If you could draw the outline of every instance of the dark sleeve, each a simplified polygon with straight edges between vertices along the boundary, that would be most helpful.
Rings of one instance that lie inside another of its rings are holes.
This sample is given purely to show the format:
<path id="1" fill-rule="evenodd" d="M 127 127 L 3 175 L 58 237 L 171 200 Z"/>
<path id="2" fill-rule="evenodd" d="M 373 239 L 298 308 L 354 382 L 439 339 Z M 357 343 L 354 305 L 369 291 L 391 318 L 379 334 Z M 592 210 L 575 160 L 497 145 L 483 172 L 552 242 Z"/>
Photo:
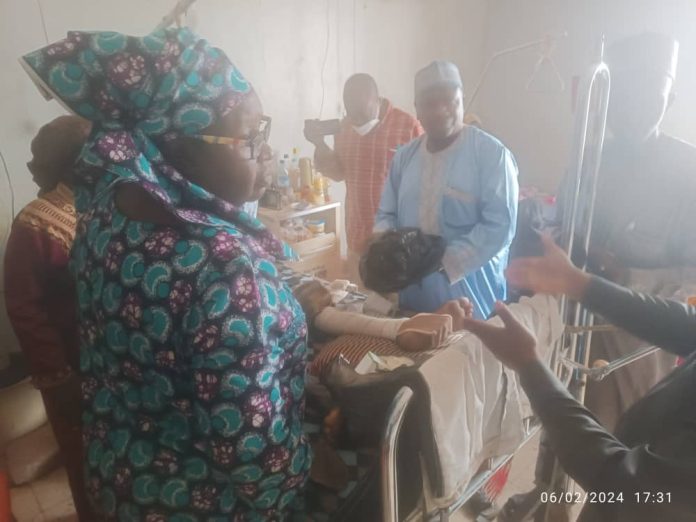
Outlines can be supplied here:
<path id="1" fill-rule="evenodd" d="M 565 471 L 587 491 L 598 492 L 623 492 L 626 502 L 634 501 L 636 492 L 669 492 L 672 496 L 672 502 L 687 512 L 696 509 L 696 441 L 696 424 L 693 412 L 685 411 L 682 427 L 666 437 L 671 450 L 668 456 L 658 455 L 645 445 L 629 448 L 604 429 L 590 412 L 571 396 L 562 384 L 542 362 L 538 361 L 527 365 L 520 373 L 521 382 L 535 412 L 543 423 L 553 449 Z"/>
<path id="2" fill-rule="evenodd" d="M 12 327 L 27 360 L 36 385 L 41 388 L 50 386 L 50 382 L 61 382 L 69 372 L 69 366 L 67 352 L 61 333 L 50 320 L 46 309 L 45 282 L 45 274 L 49 271 L 50 259 L 56 256 L 51 239 L 45 234 L 32 228 L 14 223 L 6 248 L 4 270 L 6 307 Z"/>
<path id="3" fill-rule="evenodd" d="M 613 324 L 646 341 L 678 355 L 687 357 L 696 350 L 696 307 L 686 305 L 676 301 L 663 299 L 632 291 L 603 279 L 596 277 L 591 280 L 582 303 L 593 312 L 600 315 Z"/>

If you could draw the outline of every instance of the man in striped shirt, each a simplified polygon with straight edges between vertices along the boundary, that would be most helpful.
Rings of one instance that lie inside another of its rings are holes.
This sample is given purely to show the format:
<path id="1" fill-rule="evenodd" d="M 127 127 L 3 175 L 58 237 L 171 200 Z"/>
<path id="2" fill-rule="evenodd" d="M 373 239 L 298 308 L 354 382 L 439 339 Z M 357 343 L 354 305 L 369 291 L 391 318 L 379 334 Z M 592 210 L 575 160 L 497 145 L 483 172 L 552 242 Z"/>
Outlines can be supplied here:
<path id="1" fill-rule="evenodd" d="M 329 147 L 322 136 L 315 133 L 309 128 L 305 129 L 305 137 L 316 146 L 315 165 L 321 173 L 336 181 L 346 181 L 346 229 L 348 248 L 349 276 L 353 282 L 360 283 L 358 268 L 359 259 L 365 250 L 373 229 L 374 221 L 391 160 L 397 148 L 422 134 L 423 130 L 416 118 L 392 105 L 389 100 L 380 97 L 375 79 L 366 74 L 355 74 L 346 81 L 343 94 L 346 115 L 334 140 L 334 150 Z"/>

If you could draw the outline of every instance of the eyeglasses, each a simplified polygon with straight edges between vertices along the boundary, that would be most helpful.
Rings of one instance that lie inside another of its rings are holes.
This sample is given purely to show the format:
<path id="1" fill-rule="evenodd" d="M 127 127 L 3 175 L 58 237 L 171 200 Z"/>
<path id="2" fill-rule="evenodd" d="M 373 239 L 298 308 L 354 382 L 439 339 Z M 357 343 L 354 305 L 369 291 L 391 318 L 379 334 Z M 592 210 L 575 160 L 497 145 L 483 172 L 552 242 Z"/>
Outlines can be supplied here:
<path id="1" fill-rule="evenodd" d="M 248 136 L 243 138 L 233 138 L 199 134 L 190 137 L 212 144 L 220 144 L 233 147 L 242 154 L 243 159 L 250 161 L 259 159 L 260 154 L 268 140 L 270 135 L 271 123 L 271 118 L 267 116 L 263 116 L 260 121 L 259 128 Z"/>

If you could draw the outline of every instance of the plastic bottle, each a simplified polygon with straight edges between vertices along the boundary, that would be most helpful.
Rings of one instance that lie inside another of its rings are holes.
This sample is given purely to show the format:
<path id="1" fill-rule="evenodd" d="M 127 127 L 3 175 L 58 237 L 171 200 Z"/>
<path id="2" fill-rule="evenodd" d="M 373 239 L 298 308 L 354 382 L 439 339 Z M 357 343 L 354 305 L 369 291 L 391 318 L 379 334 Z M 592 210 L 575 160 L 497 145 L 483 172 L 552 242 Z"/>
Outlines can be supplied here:
<path id="1" fill-rule="evenodd" d="M 296 147 L 295 146 L 292 150 L 293 157 L 292 160 L 292 164 L 294 165 L 298 165 L 299 161 L 299 149 Z"/>
<path id="2" fill-rule="evenodd" d="M 285 160 L 280 160 L 276 178 L 277 185 L 280 187 L 283 186 L 283 180 L 289 179 L 287 168 Z"/>
<path id="3" fill-rule="evenodd" d="M 299 161 L 300 177 L 300 182 L 303 189 L 306 187 L 312 187 L 313 183 L 312 167 L 312 163 L 310 158 L 303 158 Z"/>
<path id="4" fill-rule="evenodd" d="M 300 181 L 300 172 L 298 163 L 294 157 L 292 160 L 288 160 L 287 167 L 291 182 L 291 186 L 295 192 L 299 193 L 301 188 Z M 298 149 L 293 149 L 294 152 Z M 285 156 L 288 157 L 288 155 Z"/>
<path id="5" fill-rule="evenodd" d="M 312 198 L 312 202 L 317 205 L 322 205 L 325 201 L 323 189 L 323 176 L 318 173 L 314 173 L 313 176 L 312 185 L 313 193 Z"/>
<path id="6" fill-rule="evenodd" d="M 277 187 L 282 196 L 283 206 L 287 206 L 292 202 L 294 193 L 291 186 L 290 177 L 287 170 L 285 161 L 280 159 L 277 177 Z"/>
<path id="7" fill-rule="evenodd" d="M 331 202 L 330 195 L 330 182 L 328 177 L 323 176 L 322 178 L 323 184 L 324 203 L 328 203 L 327 204 Z"/>
<path id="8" fill-rule="evenodd" d="M 292 170 L 297 172 L 297 190 L 301 189 L 300 176 L 300 165 L 299 150 L 296 146 L 292 151 L 293 157 L 292 155 L 291 166 Z"/>

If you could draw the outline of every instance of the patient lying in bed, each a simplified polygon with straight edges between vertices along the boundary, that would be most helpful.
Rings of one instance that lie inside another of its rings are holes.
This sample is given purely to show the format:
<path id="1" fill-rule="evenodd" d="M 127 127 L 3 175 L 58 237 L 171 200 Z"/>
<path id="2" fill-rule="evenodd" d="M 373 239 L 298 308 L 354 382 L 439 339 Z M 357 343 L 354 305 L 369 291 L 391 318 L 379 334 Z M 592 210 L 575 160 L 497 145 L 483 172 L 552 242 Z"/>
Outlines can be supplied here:
<path id="1" fill-rule="evenodd" d="M 525 419 L 532 415 L 528 400 L 521 391 L 514 373 L 507 370 L 489 353 L 473 335 L 458 332 L 457 318 L 467 316 L 462 303 L 448 303 L 447 309 L 437 310 L 452 319 L 430 323 L 417 320 L 367 318 L 324 308 L 313 314 L 314 326 L 341 336 L 319 349 L 311 368 L 312 373 L 326 381 L 338 374 L 345 378 L 346 371 L 336 372 L 339 358 L 343 356 L 343 364 L 355 366 L 370 351 L 379 355 L 409 357 L 415 365 L 410 371 L 391 376 L 395 385 L 382 389 L 393 391 L 409 380 L 408 386 L 421 388 L 418 399 L 423 406 L 420 422 L 427 418 L 425 436 L 433 441 L 429 448 L 420 447 L 426 463 L 429 487 L 427 493 L 433 503 L 445 505 L 461 493 L 481 464 L 488 458 L 512 452 L 525 437 Z M 538 336 L 549 357 L 553 345 L 563 331 L 556 301 L 551 297 L 538 296 L 511 306 L 513 313 Z M 350 431 L 354 410 L 341 415 L 334 410 L 323 427 L 326 434 L 334 440 L 341 440 L 341 432 Z M 375 401 L 388 405 L 392 397 L 383 398 L 368 394 L 362 410 L 370 409 Z M 399 332 L 404 333 L 417 324 L 414 335 L 408 347 L 399 344 Z M 385 419 L 374 415 L 371 421 L 377 435 L 381 433 Z"/>

